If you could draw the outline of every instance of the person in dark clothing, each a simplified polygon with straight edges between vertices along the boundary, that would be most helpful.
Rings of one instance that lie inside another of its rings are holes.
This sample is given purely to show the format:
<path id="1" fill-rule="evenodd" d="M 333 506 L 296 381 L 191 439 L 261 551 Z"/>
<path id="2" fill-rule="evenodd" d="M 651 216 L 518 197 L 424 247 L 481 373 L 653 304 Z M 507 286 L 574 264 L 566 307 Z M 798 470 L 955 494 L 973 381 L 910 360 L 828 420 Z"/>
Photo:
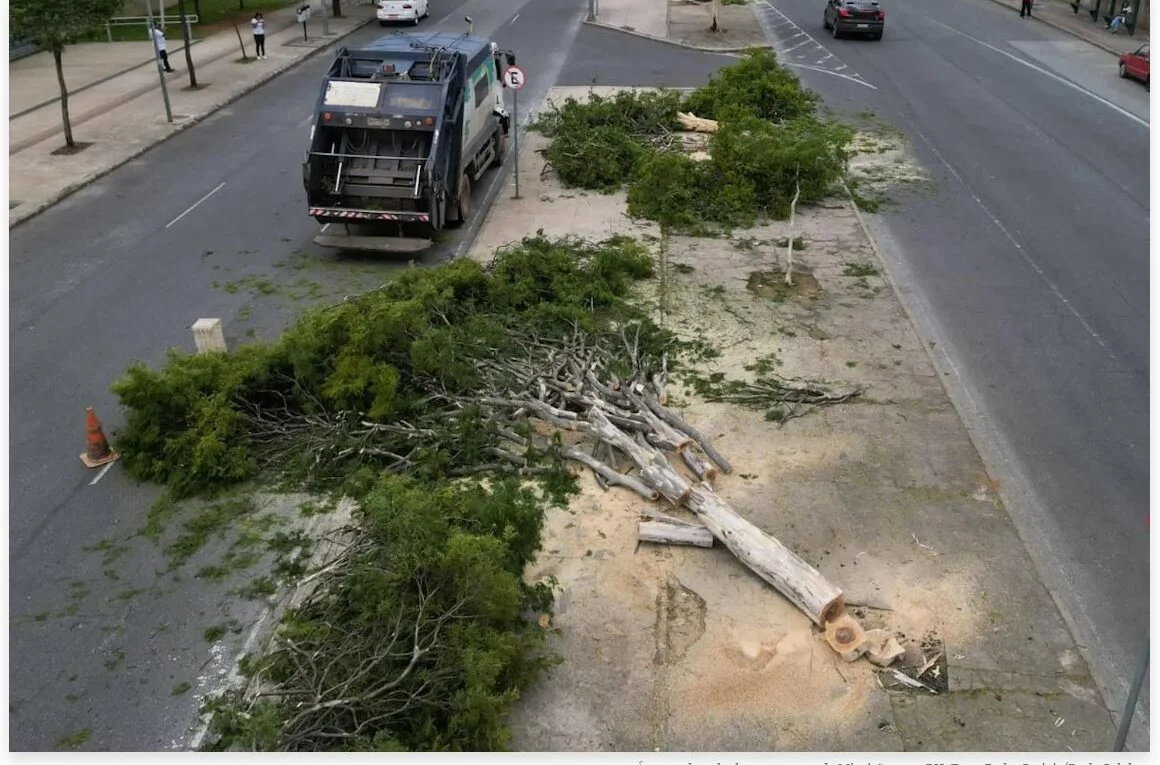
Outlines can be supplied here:
<path id="1" fill-rule="evenodd" d="M 1032 7 L 1032 0 L 1021 0 L 1020 17 L 1024 17 L 1025 15 L 1030 18 Z"/>

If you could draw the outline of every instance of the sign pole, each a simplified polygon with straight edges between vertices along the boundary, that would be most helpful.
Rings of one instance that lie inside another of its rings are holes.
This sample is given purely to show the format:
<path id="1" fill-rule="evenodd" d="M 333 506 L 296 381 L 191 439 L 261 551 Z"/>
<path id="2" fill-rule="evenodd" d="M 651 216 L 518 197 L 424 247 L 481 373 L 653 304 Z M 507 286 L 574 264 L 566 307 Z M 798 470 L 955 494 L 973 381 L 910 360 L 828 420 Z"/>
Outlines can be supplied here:
<path id="1" fill-rule="evenodd" d="M 512 64 L 503 73 L 503 80 L 505 85 L 513 90 L 513 113 L 512 123 L 515 129 L 514 143 L 515 159 L 514 171 L 515 175 L 515 199 L 520 199 L 519 148 L 519 119 L 518 94 L 526 83 L 526 75 L 523 70 Z"/>
<path id="2" fill-rule="evenodd" d="M 519 161 L 520 156 L 519 137 L 519 126 L 518 119 L 519 115 L 518 104 L 518 94 L 520 89 L 516 88 L 513 93 L 513 118 L 512 122 L 515 130 L 514 141 L 515 162 L 514 166 L 515 180 L 515 199 L 520 199 L 520 184 Z"/>

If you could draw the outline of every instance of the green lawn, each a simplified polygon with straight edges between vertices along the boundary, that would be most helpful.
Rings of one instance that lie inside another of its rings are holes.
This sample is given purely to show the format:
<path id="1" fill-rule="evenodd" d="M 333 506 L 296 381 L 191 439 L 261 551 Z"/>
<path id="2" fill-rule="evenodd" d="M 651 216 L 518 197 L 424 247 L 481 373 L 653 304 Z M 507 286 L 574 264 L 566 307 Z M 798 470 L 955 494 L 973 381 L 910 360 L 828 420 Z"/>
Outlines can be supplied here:
<path id="1" fill-rule="evenodd" d="M 245 24 L 255 10 L 268 11 L 288 6 L 287 0 L 197 0 L 186 0 L 186 13 L 198 15 L 199 22 L 191 26 L 191 34 L 196 39 L 227 29 L 232 23 Z M 115 25 L 111 27 L 113 41 L 145 41 L 149 39 L 146 25 L 142 23 L 130 25 Z M 178 22 L 178 13 L 175 6 L 166 9 L 165 32 L 169 41 L 181 41 L 182 31 Z M 81 39 L 86 42 L 108 42 L 108 31 L 103 26 Z M 155 19 L 159 21 L 160 17 L 155 14 Z"/>

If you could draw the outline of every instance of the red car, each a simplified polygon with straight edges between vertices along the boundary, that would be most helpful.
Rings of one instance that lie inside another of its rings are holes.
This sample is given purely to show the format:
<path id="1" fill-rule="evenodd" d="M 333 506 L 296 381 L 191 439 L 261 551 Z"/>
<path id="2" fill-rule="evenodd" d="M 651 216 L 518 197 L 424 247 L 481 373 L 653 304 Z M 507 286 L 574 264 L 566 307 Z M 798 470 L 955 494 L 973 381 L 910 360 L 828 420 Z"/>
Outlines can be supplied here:
<path id="1" fill-rule="evenodd" d="M 1148 89 L 1150 72 L 1149 55 L 1149 44 L 1145 43 L 1134 52 L 1125 52 L 1120 55 L 1119 66 L 1119 73 L 1121 78 L 1131 78 L 1142 81 Z"/>

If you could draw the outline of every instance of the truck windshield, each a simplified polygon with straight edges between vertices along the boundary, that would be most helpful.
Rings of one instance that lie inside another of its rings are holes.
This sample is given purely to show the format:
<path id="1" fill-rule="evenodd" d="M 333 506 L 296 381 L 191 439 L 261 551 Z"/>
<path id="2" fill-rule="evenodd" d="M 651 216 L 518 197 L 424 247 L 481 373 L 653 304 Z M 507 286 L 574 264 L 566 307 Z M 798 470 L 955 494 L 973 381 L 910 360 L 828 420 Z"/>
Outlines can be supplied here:
<path id="1" fill-rule="evenodd" d="M 440 110 L 441 86 L 433 84 L 405 83 L 391 83 L 387 89 L 387 95 L 383 107 L 384 111 L 414 111 L 434 113 Z"/>

